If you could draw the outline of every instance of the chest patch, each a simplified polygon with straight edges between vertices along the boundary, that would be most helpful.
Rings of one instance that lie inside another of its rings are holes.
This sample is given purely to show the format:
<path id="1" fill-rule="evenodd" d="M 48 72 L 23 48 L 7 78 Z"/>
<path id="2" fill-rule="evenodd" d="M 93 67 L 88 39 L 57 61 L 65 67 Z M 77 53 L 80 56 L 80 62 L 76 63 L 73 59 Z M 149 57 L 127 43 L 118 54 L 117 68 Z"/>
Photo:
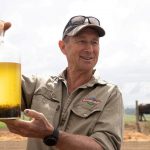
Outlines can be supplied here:
<path id="1" fill-rule="evenodd" d="M 100 99 L 99 101 L 95 98 L 97 97 L 86 97 L 88 98 L 84 98 L 81 100 L 82 104 L 83 104 L 88 107 L 91 108 L 89 107 L 94 107 L 100 103 Z"/>

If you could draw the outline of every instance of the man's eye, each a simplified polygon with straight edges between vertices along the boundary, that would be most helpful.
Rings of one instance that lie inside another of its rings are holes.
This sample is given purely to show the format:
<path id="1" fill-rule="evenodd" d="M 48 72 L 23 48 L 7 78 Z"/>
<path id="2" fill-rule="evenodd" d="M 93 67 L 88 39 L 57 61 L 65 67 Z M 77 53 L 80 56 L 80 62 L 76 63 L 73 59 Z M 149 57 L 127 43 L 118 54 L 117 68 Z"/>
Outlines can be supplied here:
<path id="1" fill-rule="evenodd" d="M 98 41 L 92 41 L 92 45 L 98 45 Z"/>
<path id="2" fill-rule="evenodd" d="M 79 41 L 77 42 L 83 44 L 87 42 L 83 40 L 79 40 L 81 41 Z"/>

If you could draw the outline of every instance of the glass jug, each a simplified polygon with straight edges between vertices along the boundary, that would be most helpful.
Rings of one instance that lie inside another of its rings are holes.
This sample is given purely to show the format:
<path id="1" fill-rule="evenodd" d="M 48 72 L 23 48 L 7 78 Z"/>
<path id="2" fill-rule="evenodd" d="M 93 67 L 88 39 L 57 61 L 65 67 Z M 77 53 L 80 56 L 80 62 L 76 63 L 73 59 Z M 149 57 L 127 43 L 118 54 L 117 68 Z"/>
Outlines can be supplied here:
<path id="1" fill-rule="evenodd" d="M 17 51 L 8 46 L 4 43 L 4 37 L 5 31 L 12 25 L 8 22 L 6 22 L 0 21 L 0 118 L 3 119 L 14 119 L 20 117 L 21 113 L 21 108 L 20 110 L 21 104 L 21 67 L 19 55 Z"/>

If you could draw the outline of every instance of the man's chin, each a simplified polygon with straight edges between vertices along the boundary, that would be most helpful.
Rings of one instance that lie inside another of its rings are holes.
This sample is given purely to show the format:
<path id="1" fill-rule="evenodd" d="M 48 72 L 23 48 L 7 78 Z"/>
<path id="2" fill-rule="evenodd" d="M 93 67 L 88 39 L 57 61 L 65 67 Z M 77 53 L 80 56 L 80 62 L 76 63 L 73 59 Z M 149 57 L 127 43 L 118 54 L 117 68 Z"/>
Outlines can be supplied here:
<path id="1" fill-rule="evenodd" d="M 85 72 L 91 72 L 89 71 L 93 70 L 93 66 L 86 64 L 84 65 L 82 65 L 82 68 L 80 65 L 80 70 L 84 71 Z"/>

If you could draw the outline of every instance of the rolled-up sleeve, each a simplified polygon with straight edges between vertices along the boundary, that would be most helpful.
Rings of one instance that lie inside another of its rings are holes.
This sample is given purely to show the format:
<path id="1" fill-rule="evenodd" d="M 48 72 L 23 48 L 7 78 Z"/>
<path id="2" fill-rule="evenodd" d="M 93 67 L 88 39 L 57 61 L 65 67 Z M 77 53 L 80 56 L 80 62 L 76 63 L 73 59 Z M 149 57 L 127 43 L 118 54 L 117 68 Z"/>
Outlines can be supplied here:
<path id="1" fill-rule="evenodd" d="M 98 119 L 93 130 L 93 134 L 91 135 L 96 141 L 97 142 L 102 145 L 105 150 L 119 150 L 121 149 L 121 145 L 123 138 L 123 128 L 124 124 L 123 121 L 124 109 L 123 104 L 122 95 L 117 87 L 115 87 L 111 93 L 107 102 L 103 109 L 103 110 L 98 118 Z"/>

